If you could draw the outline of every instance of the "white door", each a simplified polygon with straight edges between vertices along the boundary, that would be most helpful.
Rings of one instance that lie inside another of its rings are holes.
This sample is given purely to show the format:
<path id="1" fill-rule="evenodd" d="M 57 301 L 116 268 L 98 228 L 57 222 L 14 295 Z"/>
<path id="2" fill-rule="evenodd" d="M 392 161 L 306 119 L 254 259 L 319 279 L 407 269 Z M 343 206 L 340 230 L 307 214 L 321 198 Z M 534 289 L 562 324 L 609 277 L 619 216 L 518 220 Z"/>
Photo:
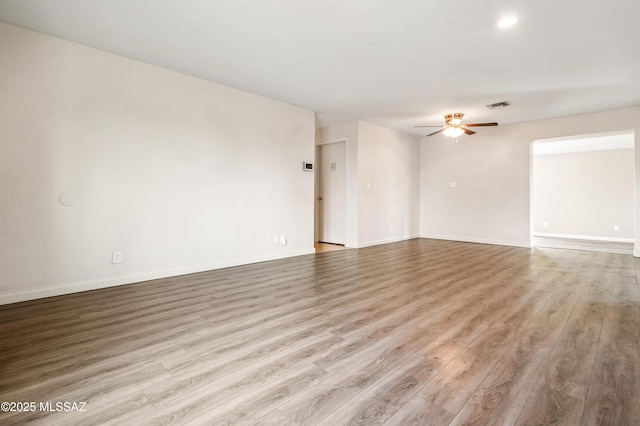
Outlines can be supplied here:
<path id="1" fill-rule="evenodd" d="M 318 198 L 319 206 L 319 242 L 339 244 L 345 244 L 346 240 L 346 175 L 345 171 L 346 157 L 346 142 L 320 145 L 320 165 L 319 194 Z"/>

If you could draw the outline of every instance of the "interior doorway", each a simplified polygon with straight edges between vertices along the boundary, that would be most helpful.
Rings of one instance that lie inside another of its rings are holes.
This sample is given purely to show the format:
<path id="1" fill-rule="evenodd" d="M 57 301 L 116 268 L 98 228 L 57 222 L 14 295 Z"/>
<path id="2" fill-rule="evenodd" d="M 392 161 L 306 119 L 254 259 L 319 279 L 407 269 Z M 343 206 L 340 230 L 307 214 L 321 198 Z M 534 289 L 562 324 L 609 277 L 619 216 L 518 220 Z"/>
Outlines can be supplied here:
<path id="1" fill-rule="evenodd" d="M 346 244 L 346 141 L 338 142 L 319 145 L 318 150 L 318 190 L 316 195 L 317 209 L 316 219 L 317 223 L 317 242 L 342 245 Z"/>
<path id="2" fill-rule="evenodd" d="M 634 248 L 635 224 L 634 208 L 635 202 L 635 162 L 633 133 L 628 131 L 539 140 L 534 141 L 532 147 L 531 222 L 531 240 L 533 246 L 588 250 L 621 253 L 632 253 Z"/>

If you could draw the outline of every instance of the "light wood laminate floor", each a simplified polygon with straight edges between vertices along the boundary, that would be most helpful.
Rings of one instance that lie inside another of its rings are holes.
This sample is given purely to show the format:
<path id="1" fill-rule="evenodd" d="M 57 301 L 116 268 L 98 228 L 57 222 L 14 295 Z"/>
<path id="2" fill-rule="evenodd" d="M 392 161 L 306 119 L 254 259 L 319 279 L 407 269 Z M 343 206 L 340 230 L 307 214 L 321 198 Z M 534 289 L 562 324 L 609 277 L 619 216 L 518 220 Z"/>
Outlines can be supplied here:
<path id="1" fill-rule="evenodd" d="M 315 251 L 316 253 L 320 253 L 332 251 L 336 251 L 348 249 L 343 245 L 330 243 L 316 242 L 314 245 Z"/>
<path id="2" fill-rule="evenodd" d="M 85 412 L 40 411 L 0 413 L 0 424 L 88 425 L 97 424 L 129 425 L 162 424 L 216 425 L 221 424 L 301 425 L 383 424 L 388 425 L 636 425 L 640 424 L 640 288 L 636 279 L 636 260 L 628 255 L 548 249 L 530 249 L 419 239 L 380 246 L 316 254 L 4 306 L 0 306 L 0 402 L 86 402 Z"/>

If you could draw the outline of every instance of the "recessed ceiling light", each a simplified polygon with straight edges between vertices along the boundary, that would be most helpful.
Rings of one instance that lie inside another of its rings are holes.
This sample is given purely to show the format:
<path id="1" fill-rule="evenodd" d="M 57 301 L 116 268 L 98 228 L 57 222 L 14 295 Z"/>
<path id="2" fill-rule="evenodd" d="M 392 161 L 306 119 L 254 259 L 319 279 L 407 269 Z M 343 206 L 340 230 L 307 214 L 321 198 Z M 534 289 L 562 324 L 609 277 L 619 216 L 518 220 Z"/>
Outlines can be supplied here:
<path id="1" fill-rule="evenodd" d="M 501 19 L 502 20 L 498 21 L 497 26 L 500 28 L 506 28 L 510 27 L 514 25 L 519 21 L 517 17 L 513 16 L 512 16 Z"/>

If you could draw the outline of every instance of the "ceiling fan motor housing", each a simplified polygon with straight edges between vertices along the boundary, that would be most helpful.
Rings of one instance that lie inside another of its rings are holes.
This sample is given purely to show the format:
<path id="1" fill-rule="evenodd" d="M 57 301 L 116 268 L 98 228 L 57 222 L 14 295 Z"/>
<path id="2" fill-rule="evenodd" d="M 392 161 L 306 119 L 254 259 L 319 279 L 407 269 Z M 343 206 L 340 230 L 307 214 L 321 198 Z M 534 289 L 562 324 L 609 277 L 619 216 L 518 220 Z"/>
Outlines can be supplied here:
<path id="1" fill-rule="evenodd" d="M 445 116 L 445 121 L 448 125 L 452 126 L 456 126 L 460 124 L 464 115 L 463 113 L 455 112 L 457 113 L 453 113 L 447 114 Z"/>

